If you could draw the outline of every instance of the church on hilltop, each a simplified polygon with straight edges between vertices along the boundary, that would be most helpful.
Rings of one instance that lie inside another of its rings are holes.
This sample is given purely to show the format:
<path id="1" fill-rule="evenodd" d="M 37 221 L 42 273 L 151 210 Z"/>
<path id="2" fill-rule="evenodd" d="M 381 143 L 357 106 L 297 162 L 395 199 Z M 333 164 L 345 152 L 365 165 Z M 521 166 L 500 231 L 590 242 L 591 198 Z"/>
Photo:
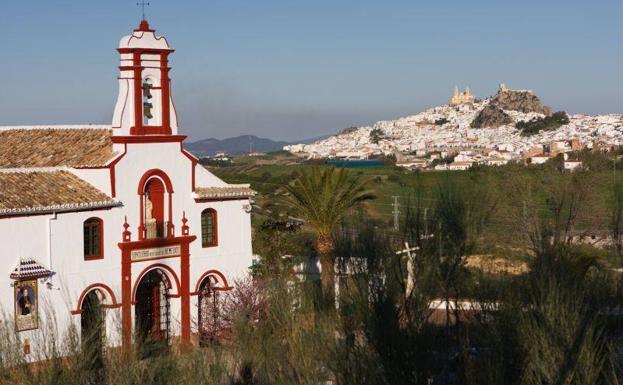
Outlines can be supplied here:
<path id="1" fill-rule="evenodd" d="M 460 92 L 458 86 L 455 87 L 453 94 L 449 101 L 449 105 L 453 107 L 458 106 L 464 104 L 471 104 L 475 102 L 475 97 L 470 91 L 469 87 L 466 87 L 465 91 Z"/>
<path id="2" fill-rule="evenodd" d="M 198 159 L 183 148 L 184 135 L 178 134 L 178 119 L 172 97 L 169 58 L 173 51 L 165 37 L 159 37 L 144 19 L 138 28 L 119 42 L 119 93 L 111 125 L 0 127 L 0 233 L 4 274 L 0 276 L 0 304 L 22 342 L 26 354 L 42 348 L 41 332 L 49 321 L 48 314 L 54 314 L 59 334 L 74 325 L 84 338 L 94 333 L 110 345 L 127 347 L 139 338 L 169 345 L 174 338 L 182 343 L 197 343 L 200 337 L 209 337 L 210 325 L 219 322 L 215 304 L 221 292 L 232 289 L 235 280 L 245 276 L 252 261 L 250 210 L 254 193 L 248 185 L 229 185 L 198 164 Z"/>

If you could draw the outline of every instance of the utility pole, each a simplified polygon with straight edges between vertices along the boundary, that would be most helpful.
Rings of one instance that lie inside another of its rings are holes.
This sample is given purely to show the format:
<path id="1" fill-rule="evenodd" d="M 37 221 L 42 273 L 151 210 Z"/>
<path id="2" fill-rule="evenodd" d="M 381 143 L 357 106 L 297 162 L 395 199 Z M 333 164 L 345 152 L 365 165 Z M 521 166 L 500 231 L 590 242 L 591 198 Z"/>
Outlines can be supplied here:
<path id="1" fill-rule="evenodd" d="M 616 185 L 616 155 L 614 155 L 613 160 L 613 186 Z"/>
<path id="2" fill-rule="evenodd" d="M 400 214 L 399 208 L 399 204 L 398 199 L 399 201 L 399 196 L 393 196 L 393 211 L 394 221 L 393 226 L 395 231 L 399 230 L 399 212 Z"/>

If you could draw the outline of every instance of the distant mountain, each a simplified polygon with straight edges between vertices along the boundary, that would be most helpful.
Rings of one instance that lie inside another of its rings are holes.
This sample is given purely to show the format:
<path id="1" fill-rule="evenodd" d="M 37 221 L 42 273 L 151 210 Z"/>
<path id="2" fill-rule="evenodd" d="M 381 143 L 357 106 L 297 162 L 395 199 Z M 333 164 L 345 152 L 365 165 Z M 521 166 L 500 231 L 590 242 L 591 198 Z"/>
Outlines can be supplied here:
<path id="1" fill-rule="evenodd" d="M 214 138 L 205 139 L 185 144 L 185 148 L 189 151 L 198 156 L 210 156 L 220 152 L 226 152 L 233 155 L 249 152 L 250 148 L 254 152 L 268 152 L 282 150 L 285 145 L 290 143 L 283 141 L 274 141 L 270 139 L 262 138 L 252 135 L 244 135 L 236 137 L 219 140 Z"/>
<path id="2" fill-rule="evenodd" d="M 228 138 L 220 140 L 214 138 L 210 138 L 184 144 L 185 149 L 191 152 L 197 156 L 212 156 L 219 152 L 225 152 L 234 155 L 249 152 L 250 148 L 254 152 L 269 152 L 282 150 L 285 145 L 293 144 L 285 141 L 276 141 L 266 138 L 262 138 L 252 135 L 244 135 L 236 137 Z M 298 141 L 294 143 L 313 143 L 326 138 L 329 136 L 322 136 Z"/>
<path id="3" fill-rule="evenodd" d="M 288 143 L 291 144 L 301 143 L 304 144 L 309 144 L 329 138 L 331 136 L 333 136 L 333 134 L 329 134 L 327 135 L 318 136 L 316 137 L 307 139 L 299 140 L 294 142 Z"/>

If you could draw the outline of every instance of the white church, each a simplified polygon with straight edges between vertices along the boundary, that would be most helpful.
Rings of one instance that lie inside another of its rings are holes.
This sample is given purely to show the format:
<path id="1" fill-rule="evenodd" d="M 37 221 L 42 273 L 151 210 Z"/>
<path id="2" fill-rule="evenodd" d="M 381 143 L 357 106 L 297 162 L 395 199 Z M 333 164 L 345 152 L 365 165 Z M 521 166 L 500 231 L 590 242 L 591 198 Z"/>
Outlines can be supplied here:
<path id="1" fill-rule="evenodd" d="M 169 56 L 173 51 L 165 37 L 158 36 L 144 19 L 138 28 L 120 40 L 119 93 L 111 125 L 0 127 L 0 238 L 3 246 L 0 251 L 4 273 L 0 275 L 0 303 L 11 325 L 19 335 L 25 353 L 40 348 L 38 336 L 53 313 L 60 333 L 73 324 L 83 335 L 94 330 L 105 330 L 107 344 L 128 347 L 137 336 L 166 342 L 196 343 L 215 316 L 214 303 L 222 291 L 231 290 L 235 280 L 246 275 L 252 262 L 250 210 L 253 192 L 248 185 L 229 185 L 198 164 L 198 159 L 183 149 L 184 135 L 178 134 L 178 121 L 171 90 Z M 94 313 L 103 310 L 104 324 L 94 325 Z"/>

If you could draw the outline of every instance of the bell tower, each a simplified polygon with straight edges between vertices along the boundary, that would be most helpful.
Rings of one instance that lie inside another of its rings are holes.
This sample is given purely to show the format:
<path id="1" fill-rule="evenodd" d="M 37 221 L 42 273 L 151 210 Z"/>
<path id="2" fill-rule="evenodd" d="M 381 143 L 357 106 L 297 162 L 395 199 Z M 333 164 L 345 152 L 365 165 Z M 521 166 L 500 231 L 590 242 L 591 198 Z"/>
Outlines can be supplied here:
<path id="1" fill-rule="evenodd" d="M 155 30 L 151 29 L 147 21 L 143 19 L 138 28 L 134 30 L 132 34 L 121 39 L 118 49 L 120 56 L 119 96 L 115 107 L 112 124 L 114 136 L 177 135 L 177 117 L 171 95 L 171 85 L 169 74 L 168 55 L 174 51 L 170 48 L 166 38 L 155 34 Z"/>

